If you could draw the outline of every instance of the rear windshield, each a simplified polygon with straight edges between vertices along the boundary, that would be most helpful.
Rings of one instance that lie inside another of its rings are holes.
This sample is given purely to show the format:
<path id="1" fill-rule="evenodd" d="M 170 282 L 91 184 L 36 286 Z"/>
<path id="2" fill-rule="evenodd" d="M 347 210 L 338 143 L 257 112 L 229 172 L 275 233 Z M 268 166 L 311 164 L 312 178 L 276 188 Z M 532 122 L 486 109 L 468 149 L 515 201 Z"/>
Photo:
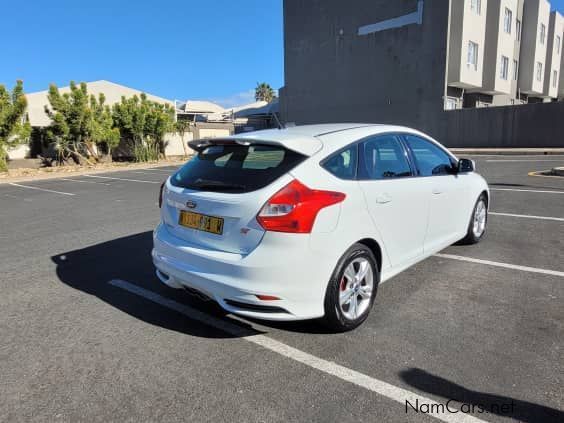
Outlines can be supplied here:
<path id="1" fill-rule="evenodd" d="M 265 145 L 258 144 L 247 146 L 236 144 L 232 145 L 211 145 L 200 152 L 171 177 L 171 185 L 195 190 L 231 193 L 243 193 L 260 189 L 268 185 L 303 161 L 307 157 L 281 146 Z"/>

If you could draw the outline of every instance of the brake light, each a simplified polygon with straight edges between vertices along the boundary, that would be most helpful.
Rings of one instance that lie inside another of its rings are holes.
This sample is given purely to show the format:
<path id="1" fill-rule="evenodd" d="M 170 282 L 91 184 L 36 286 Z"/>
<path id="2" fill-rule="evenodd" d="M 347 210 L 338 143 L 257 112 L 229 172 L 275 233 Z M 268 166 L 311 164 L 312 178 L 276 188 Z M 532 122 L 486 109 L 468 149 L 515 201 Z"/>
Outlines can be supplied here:
<path id="1" fill-rule="evenodd" d="M 163 197 L 163 193 L 164 187 L 166 183 L 166 181 L 160 185 L 159 195 L 158 202 L 159 209 L 160 208 L 162 207 Z"/>
<path id="2" fill-rule="evenodd" d="M 343 193 L 330 191 L 312 190 L 297 180 L 294 180 L 287 185 L 271 197 L 263 207 L 257 216 L 257 221 L 266 231 L 297 233 L 310 233 L 316 218 L 320 210 L 327 207 L 344 201 L 346 195 Z"/>

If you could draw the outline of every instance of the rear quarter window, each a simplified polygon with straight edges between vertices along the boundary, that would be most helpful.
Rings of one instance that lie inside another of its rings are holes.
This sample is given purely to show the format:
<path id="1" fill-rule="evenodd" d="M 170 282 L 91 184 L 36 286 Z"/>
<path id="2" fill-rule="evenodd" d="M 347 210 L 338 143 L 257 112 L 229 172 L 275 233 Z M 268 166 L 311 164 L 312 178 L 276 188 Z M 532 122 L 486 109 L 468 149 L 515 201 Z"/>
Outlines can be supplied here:
<path id="1" fill-rule="evenodd" d="M 322 167 L 335 176 L 341 179 L 348 180 L 354 180 L 356 176 L 357 164 L 357 145 L 353 145 L 330 156 L 321 163 Z"/>
<path id="2" fill-rule="evenodd" d="M 170 183 L 174 186 L 203 191 L 238 193 L 251 192 L 265 187 L 292 169 L 304 160 L 306 156 L 280 146 L 258 144 L 247 146 L 236 144 L 212 145 L 200 152 L 171 177 Z"/>

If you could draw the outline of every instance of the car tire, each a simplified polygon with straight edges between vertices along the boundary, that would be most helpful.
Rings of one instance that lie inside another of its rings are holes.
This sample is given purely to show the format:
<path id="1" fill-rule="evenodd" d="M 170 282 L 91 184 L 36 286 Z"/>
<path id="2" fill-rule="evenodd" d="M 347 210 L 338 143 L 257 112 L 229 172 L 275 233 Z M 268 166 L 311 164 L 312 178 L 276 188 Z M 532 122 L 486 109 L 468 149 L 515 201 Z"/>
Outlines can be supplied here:
<path id="1" fill-rule="evenodd" d="M 348 249 L 339 261 L 328 284 L 324 302 L 325 314 L 323 323 L 334 332 L 343 332 L 353 330 L 364 322 L 370 313 L 375 299 L 380 278 L 377 262 L 373 253 L 368 247 L 360 243 L 356 243 Z M 348 303 L 345 299 L 349 296 Z M 365 277 L 361 278 L 364 272 Z"/>
<path id="2" fill-rule="evenodd" d="M 485 236 L 488 217 L 488 200 L 486 195 L 483 192 L 479 197 L 475 204 L 467 230 L 467 235 L 457 244 L 470 245 L 478 243 Z"/>

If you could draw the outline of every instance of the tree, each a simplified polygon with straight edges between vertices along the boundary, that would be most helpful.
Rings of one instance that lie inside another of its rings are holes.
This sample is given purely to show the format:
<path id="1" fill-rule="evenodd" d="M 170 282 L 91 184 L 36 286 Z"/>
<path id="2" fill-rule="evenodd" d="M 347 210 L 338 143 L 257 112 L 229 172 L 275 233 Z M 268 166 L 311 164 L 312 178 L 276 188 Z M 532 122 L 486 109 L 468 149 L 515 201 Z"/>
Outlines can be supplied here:
<path id="1" fill-rule="evenodd" d="M 105 103 L 105 96 L 101 92 L 97 98 L 93 95 L 88 95 L 87 85 L 83 82 L 78 86 L 71 80 L 69 93 L 61 94 L 55 85 L 50 85 L 48 95 L 50 107 L 46 106 L 45 111 L 52 121 L 47 131 L 49 139 L 54 143 L 59 156 L 59 162 L 71 157 L 78 163 L 81 159 L 90 163 L 90 157 L 98 161 L 100 149 L 105 147 L 107 153 L 111 155 L 111 150 L 116 147 L 119 142 L 119 131 L 114 128 L 111 110 Z"/>
<path id="2" fill-rule="evenodd" d="M 90 163 L 90 161 L 86 156 L 91 155 L 91 148 L 87 145 L 92 127 L 91 120 L 91 111 L 89 107 L 89 101 L 86 84 L 82 83 L 78 87 L 73 80 L 70 83 L 70 92 L 61 95 L 56 85 L 52 84 L 49 86 L 48 99 L 51 107 L 45 106 L 45 112 L 51 119 L 51 123 L 47 130 L 48 137 L 54 144 L 59 157 L 59 163 L 71 157 L 78 163 L 82 159 Z"/>
<path id="3" fill-rule="evenodd" d="M 23 82 L 18 80 L 10 95 L 4 85 L 0 85 L 0 171 L 7 171 L 7 149 L 12 146 L 28 140 L 31 133 L 31 128 L 28 122 L 24 121 L 27 104 L 23 89 Z"/>
<path id="4" fill-rule="evenodd" d="M 255 100 L 258 101 L 265 101 L 269 103 L 273 101 L 276 97 L 275 93 L 271 86 L 264 82 L 262 83 L 257 83 L 257 85 L 255 89 Z"/>
<path id="5" fill-rule="evenodd" d="M 185 133 L 189 131 L 191 125 L 189 121 L 185 119 L 180 119 L 175 122 L 174 126 L 175 132 L 179 134 L 180 135 L 184 153 L 185 158 L 188 155 L 187 146 L 184 140 Z"/>
<path id="6" fill-rule="evenodd" d="M 60 162 L 71 157 L 77 162 L 84 160 L 90 163 L 90 157 L 98 161 L 100 149 L 105 149 L 107 154 L 111 156 L 111 152 L 119 143 L 119 132 L 114 126 L 110 107 L 105 104 L 105 96 L 101 92 L 97 98 L 93 95 L 88 95 L 87 85 L 83 82 L 78 86 L 71 80 L 70 85 L 70 92 L 61 95 L 57 87 L 52 84 L 49 88 L 48 97 L 50 108 L 46 106 L 45 110 L 52 121 L 47 131 L 48 138 L 53 142 L 58 153 Z"/>
<path id="7" fill-rule="evenodd" d="M 141 161 L 158 160 L 159 156 L 165 153 L 164 135 L 168 132 L 173 129 L 174 111 L 173 107 L 168 104 L 162 104 L 148 100 L 144 93 L 139 96 L 135 96 L 128 98 L 122 97 L 121 102 L 113 105 L 112 115 L 115 127 L 119 129 L 120 136 L 131 148 L 136 161 Z"/>
<path id="8" fill-rule="evenodd" d="M 114 127 L 111 109 L 108 105 L 105 105 L 105 97 L 103 93 L 100 93 L 97 102 L 95 97 L 91 95 L 90 102 L 90 107 L 92 112 L 91 127 L 91 136 L 98 146 L 105 146 L 107 155 L 111 158 L 112 150 L 119 145 L 120 137 L 119 129 Z"/>

